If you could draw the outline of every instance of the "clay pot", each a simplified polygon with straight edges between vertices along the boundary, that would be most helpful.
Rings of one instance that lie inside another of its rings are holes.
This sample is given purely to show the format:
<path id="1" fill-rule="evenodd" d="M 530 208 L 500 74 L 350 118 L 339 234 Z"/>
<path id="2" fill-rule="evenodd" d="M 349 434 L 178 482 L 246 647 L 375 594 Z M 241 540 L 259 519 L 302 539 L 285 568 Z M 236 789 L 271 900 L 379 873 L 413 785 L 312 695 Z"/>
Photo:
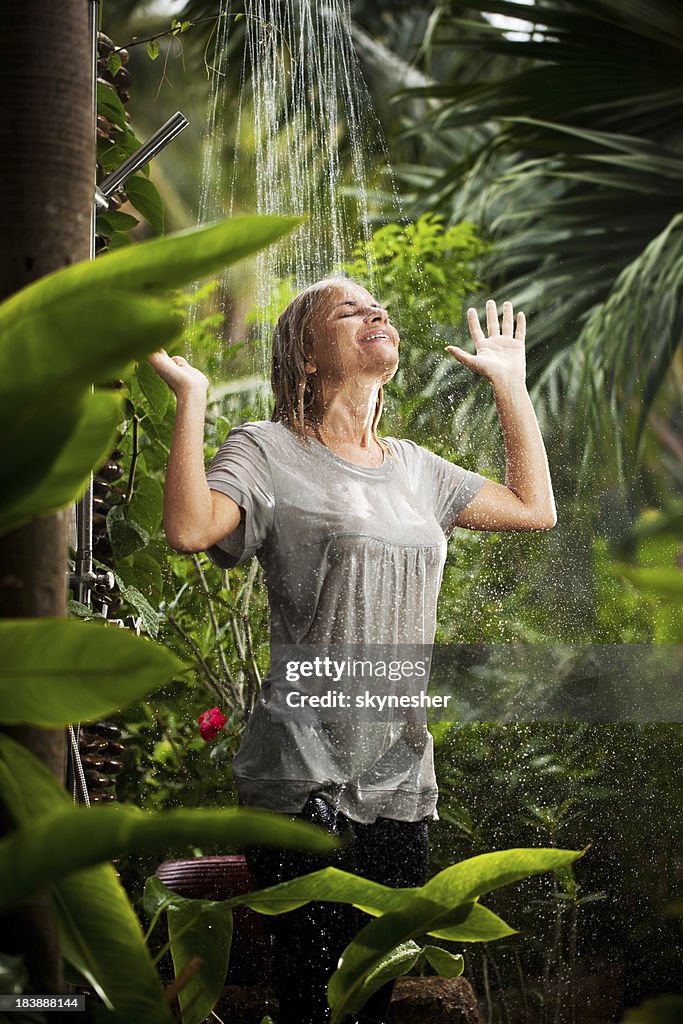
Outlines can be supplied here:
<path id="1" fill-rule="evenodd" d="M 387 1020 L 389 1024 L 483 1024 L 478 1008 L 475 994 L 469 982 L 461 977 L 451 979 L 427 976 L 398 978 L 395 984 Z"/>
<path id="2" fill-rule="evenodd" d="M 195 899 L 224 900 L 252 891 L 254 887 L 244 855 L 222 855 L 164 861 L 156 870 L 156 874 L 166 886 L 183 897 Z M 232 946 L 226 983 L 247 986 L 251 985 L 266 986 L 271 978 L 272 964 L 269 944 L 259 915 L 245 906 L 234 909 L 234 926 Z"/>

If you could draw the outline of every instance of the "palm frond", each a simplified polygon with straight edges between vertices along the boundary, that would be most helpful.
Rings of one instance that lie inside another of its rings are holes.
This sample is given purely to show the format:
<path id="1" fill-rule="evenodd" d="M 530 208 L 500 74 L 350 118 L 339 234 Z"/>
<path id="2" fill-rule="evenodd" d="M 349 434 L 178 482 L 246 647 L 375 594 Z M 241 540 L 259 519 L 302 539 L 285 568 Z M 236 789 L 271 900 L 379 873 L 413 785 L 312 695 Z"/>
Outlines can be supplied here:
<path id="1" fill-rule="evenodd" d="M 437 103 L 429 125 L 408 125 L 407 132 L 438 133 L 441 153 L 422 174 L 423 186 L 414 178 L 413 210 L 436 208 L 453 220 L 473 219 L 494 243 L 484 275 L 517 306 L 523 305 L 530 320 L 529 377 L 548 415 L 564 391 L 577 404 L 583 423 L 598 431 L 595 443 L 602 456 L 623 467 L 637 459 L 648 415 L 667 375 L 680 334 L 683 299 L 678 281 L 683 274 L 679 218 L 683 177 L 683 8 L 669 0 L 570 0 L 529 5 L 503 0 L 466 4 L 450 0 L 432 32 L 432 46 L 480 54 L 480 73 L 464 82 L 456 76 L 412 92 Z M 494 13 L 533 23 L 524 39 L 485 19 Z M 464 430 L 473 408 L 460 411 Z M 605 410 L 613 417 L 613 427 L 606 429 Z"/>

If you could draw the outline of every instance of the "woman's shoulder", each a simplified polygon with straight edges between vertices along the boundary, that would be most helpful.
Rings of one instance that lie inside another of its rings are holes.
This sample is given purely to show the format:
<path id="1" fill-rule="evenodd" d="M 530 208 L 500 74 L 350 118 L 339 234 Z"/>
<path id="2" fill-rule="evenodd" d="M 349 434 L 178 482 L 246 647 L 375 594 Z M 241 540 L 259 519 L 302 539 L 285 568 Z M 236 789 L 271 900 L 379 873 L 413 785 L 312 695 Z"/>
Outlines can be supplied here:
<path id="1" fill-rule="evenodd" d="M 295 434 L 282 422 L 267 420 L 247 421 L 233 426 L 228 435 L 225 444 L 239 444 L 259 449 L 267 458 L 276 452 L 283 453 L 289 451 L 296 442 Z"/>
<path id="2" fill-rule="evenodd" d="M 381 438 L 384 443 L 388 445 L 393 455 L 401 459 L 406 462 L 413 462 L 422 458 L 424 453 L 428 454 L 427 450 L 412 440 L 405 438 L 396 438 L 392 436 L 386 436 Z"/>
<path id="3" fill-rule="evenodd" d="M 234 425 L 230 430 L 229 437 L 241 434 L 249 436 L 256 442 L 269 440 L 274 438 L 283 436 L 290 433 L 282 423 L 267 420 L 259 421 L 246 421 L 242 423 Z"/>

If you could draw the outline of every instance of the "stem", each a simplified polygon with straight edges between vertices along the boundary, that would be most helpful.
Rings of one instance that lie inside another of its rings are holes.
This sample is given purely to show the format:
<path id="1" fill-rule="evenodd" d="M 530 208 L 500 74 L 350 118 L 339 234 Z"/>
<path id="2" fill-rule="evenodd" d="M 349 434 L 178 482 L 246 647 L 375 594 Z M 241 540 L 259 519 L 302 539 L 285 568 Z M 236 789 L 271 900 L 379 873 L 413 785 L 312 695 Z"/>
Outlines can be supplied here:
<path id="1" fill-rule="evenodd" d="M 205 575 L 197 555 L 193 553 L 191 557 L 194 564 L 206 599 L 209 617 L 216 640 L 217 655 L 230 693 L 235 704 L 240 704 L 240 698 L 226 660 L 221 641 L 220 631 L 213 602 Z"/>
<path id="2" fill-rule="evenodd" d="M 115 47 L 114 52 L 119 52 L 122 50 L 129 50 L 130 48 L 150 42 L 166 36 L 171 36 L 175 37 L 179 34 L 179 30 L 177 29 L 166 29 L 144 38 L 135 37 L 129 42 L 119 47 Z M 222 17 L 237 17 L 237 15 L 229 15 L 226 13 L 207 17 L 199 19 L 190 23 L 190 27 L 193 27 L 204 22 L 215 21 Z"/>
<path id="3" fill-rule="evenodd" d="M 166 619 L 170 624 L 189 646 L 205 673 L 207 682 L 207 688 L 210 690 L 222 701 L 226 699 L 226 694 L 213 672 L 201 653 L 195 641 L 183 628 L 175 618 L 166 610 Z"/>
<path id="4" fill-rule="evenodd" d="M 524 1018 L 526 1021 L 530 1020 L 529 1004 L 528 1004 L 526 980 L 523 971 L 519 954 L 519 950 L 515 948 L 514 953 L 517 972 L 520 983 L 520 988 L 522 996 L 524 1012 Z"/>
<path id="5" fill-rule="evenodd" d="M 216 76 L 221 76 L 224 74 L 216 68 L 209 64 L 208 57 L 208 53 L 210 44 L 216 31 L 218 22 L 217 19 L 212 27 L 206 42 L 203 55 L 203 61 L 208 80 L 212 71 Z"/>
<path id="6" fill-rule="evenodd" d="M 576 987 L 577 980 L 576 975 L 577 930 L 577 905 L 574 901 L 571 910 L 570 922 L 569 967 L 570 1005 L 570 1020 L 571 1024 L 576 1024 L 576 1006 L 577 1002 Z"/>
<path id="7" fill-rule="evenodd" d="M 244 607 L 243 609 L 246 614 L 250 602 L 256 577 L 258 573 L 259 567 L 258 561 L 254 559 L 251 564 L 247 580 L 238 597 L 238 602 L 242 600 Z"/>
<path id="8" fill-rule="evenodd" d="M 134 414 L 132 420 L 133 429 L 132 446 L 132 455 L 128 479 L 126 497 L 126 504 L 130 504 L 133 492 L 136 468 L 139 454 L 139 433 L 138 429 L 139 423 L 139 418 L 137 414 Z"/>
<path id="9" fill-rule="evenodd" d="M 258 561 L 254 559 L 250 568 L 247 580 L 238 598 L 242 605 L 243 626 L 246 643 L 247 653 L 251 671 L 247 673 L 248 689 L 247 698 L 245 702 L 245 711 L 251 713 L 262 686 L 262 681 L 256 659 L 253 643 L 253 637 L 248 616 L 248 612 L 255 582 L 259 569 Z"/>
<path id="10" fill-rule="evenodd" d="M 156 722 L 160 729 L 163 736 L 167 741 L 176 760 L 177 767 L 181 772 L 184 767 L 184 761 L 168 729 L 164 720 L 160 714 L 156 706 L 149 704 L 154 715 Z"/>
<path id="11" fill-rule="evenodd" d="M 200 24 L 212 21 L 216 24 L 220 18 L 231 18 L 235 20 L 248 19 L 261 24 L 274 32 L 274 26 L 269 22 L 259 17 L 241 12 L 230 14 L 226 13 L 200 18 L 195 21 L 191 21 L 186 31 Z M 163 30 L 147 37 L 141 38 L 135 37 L 128 43 L 114 49 L 115 53 L 168 36 L 175 38 L 182 34 L 177 27 Z M 281 38 L 291 57 L 291 50 L 283 34 L 277 30 Z"/>
<path id="12" fill-rule="evenodd" d="M 173 85 L 167 75 L 167 69 L 171 51 L 171 45 L 165 50 L 161 76 L 155 97 L 155 102 L 158 101 L 162 87 L 165 81 L 167 82 L 172 89 Z M 180 53 L 182 56 L 183 50 L 182 43 L 179 39 Z"/>
<path id="13" fill-rule="evenodd" d="M 260 692 L 262 682 L 257 663 L 254 650 L 251 629 L 247 616 L 245 615 L 243 621 L 251 670 L 247 675 L 249 682 L 249 698 L 245 710 L 251 712 L 257 697 L 258 692 Z"/>
<path id="14" fill-rule="evenodd" d="M 485 946 L 482 951 L 482 969 L 484 989 L 486 1001 L 487 1019 L 487 1024 L 492 1024 L 493 1018 L 493 1005 L 490 986 L 488 970 L 488 954 Z"/>
<path id="15" fill-rule="evenodd" d="M 504 1020 L 509 1024 L 511 1019 L 510 1014 L 509 1007 L 503 986 L 503 981 L 501 973 L 496 961 L 492 954 L 487 953 L 494 971 L 495 976 L 498 987 L 501 1008 L 503 1013 Z"/>
<path id="16" fill-rule="evenodd" d="M 244 639 L 240 632 L 238 619 L 236 614 L 231 614 L 229 622 L 232 635 L 239 659 L 243 661 L 246 657 L 245 644 Z"/>
<path id="17" fill-rule="evenodd" d="M 176 941 L 196 924 L 201 914 L 201 910 L 197 910 L 192 918 L 181 928 L 178 931 L 174 936 L 174 941 Z M 170 940 L 161 948 L 153 959 L 153 963 L 156 965 L 166 953 L 170 951 L 171 947 L 171 941 Z"/>
<path id="18" fill-rule="evenodd" d="M 559 900 L 557 899 L 555 913 L 555 934 L 554 943 L 556 955 L 555 1013 L 554 1018 L 555 1024 L 561 1024 L 561 1000 L 563 984 L 562 972 L 563 968 L 562 949 L 562 912 Z M 559 887 L 556 881 L 556 892 Z"/>
<path id="19" fill-rule="evenodd" d="M 143 942 L 147 944 L 162 914 L 173 901 L 173 897 L 169 895 L 161 904 L 153 916 L 148 929 L 144 936 Z"/>

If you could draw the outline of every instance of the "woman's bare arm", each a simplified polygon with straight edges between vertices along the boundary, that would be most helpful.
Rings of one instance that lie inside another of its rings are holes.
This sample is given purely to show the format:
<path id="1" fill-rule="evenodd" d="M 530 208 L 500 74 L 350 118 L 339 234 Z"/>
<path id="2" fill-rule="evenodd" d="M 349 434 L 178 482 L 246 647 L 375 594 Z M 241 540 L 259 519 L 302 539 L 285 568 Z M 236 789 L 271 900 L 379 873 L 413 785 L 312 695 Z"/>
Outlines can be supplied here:
<path id="1" fill-rule="evenodd" d="M 164 501 L 164 528 L 168 542 L 176 551 L 187 552 L 203 551 L 235 530 L 240 522 L 241 510 L 238 504 L 228 496 L 209 488 L 204 467 L 204 428 L 208 379 L 181 356 L 170 357 L 163 349 L 147 357 L 151 365 L 176 395 L 176 417 L 171 449 L 167 466 Z"/>
<path id="2" fill-rule="evenodd" d="M 526 388 L 524 351 L 525 321 L 523 313 L 517 315 L 516 330 L 513 335 L 513 312 L 511 303 L 504 303 L 502 331 L 499 327 L 495 301 L 489 300 L 486 305 L 488 338 L 483 333 L 475 309 L 468 310 L 468 322 L 476 350 L 476 356 L 456 347 L 449 347 L 448 351 L 469 368 L 485 376 L 491 381 L 505 443 L 506 459 L 506 480 L 504 485 L 488 480 L 456 520 L 456 526 L 488 531 L 545 530 L 554 527 L 557 518 L 547 456 L 535 413 Z"/>

